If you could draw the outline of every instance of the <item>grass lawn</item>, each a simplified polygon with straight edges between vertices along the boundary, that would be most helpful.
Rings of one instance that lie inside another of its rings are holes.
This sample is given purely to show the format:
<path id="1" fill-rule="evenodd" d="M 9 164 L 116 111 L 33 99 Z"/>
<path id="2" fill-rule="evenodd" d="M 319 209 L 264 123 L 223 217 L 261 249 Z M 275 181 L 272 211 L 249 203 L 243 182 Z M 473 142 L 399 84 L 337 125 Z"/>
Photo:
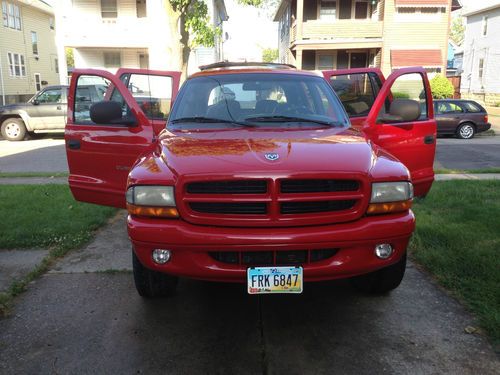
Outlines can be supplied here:
<path id="1" fill-rule="evenodd" d="M 6 178 L 27 177 L 67 177 L 69 174 L 66 172 L 0 172 L 0 178 Z"/>
<path id="2" fill-rule="evenodd" d="M 102 225 L 116 210 L 111 208 L 77 202 L 73 198 L 67 185 L 1 185 L 0 190 L 0 211 L 2 215 L 2 225 L 0 225 L 0 249 L 5 249 L 39 247 L 44 248 L 56 246 L 63 249 L 77 247 L 89 239 L 93 230 Z"/>
<path id="3" fill-rule="evenodd" d="M 496 173 L 500 173 L 500 167 L 490 167 L 492 168 L 471 169 L 467 170 L 453 169 L 436 169 L 435 172 L 437 174 L 475 174 L 473 173 L 481 174 Z"/>
<path id="4" fill-rule="evenodd" d="M 461 181 L 436 182 L 428 196 L 414 205 L 417 222 L 417 227 L 410 246 L 410 253 L 414 259 L 432 273 L 441 284 L 449 290 L 478 316 L 481 325 L 490 336 L 495 346 L 500 345 L 500 181 Z"/>
<path id="5" fill-rule="evenodd" d="M 73 198 L 68 186 L 64 185 L 0 185 L 0 211 L 2 219 L 2 225 L 0 225 L 0 249 L 29 248 L 50 248 L 49 255 L 29 274 L 21 280 L 14 280 L 7 292 L 0 294 L 0 316 L 7 313 L 12 302 L 12 298 L 23 291 L 28 283 L 48 270 L 55 259 L 65 254 L 68 250 L 79 247 L 88 241 L 92 236 L 92 232 L 106 222 L 109 217 L 116 213 L 116 209 L 77 202 Z"/>

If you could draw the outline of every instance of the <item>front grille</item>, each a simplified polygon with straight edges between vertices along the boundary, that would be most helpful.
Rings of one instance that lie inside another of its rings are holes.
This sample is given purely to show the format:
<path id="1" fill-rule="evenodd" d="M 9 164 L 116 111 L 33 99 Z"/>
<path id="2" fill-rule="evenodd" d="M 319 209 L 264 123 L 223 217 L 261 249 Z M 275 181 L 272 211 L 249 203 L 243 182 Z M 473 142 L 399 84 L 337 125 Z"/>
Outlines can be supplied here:
<path id="1" fill-rule="evenodd" d="M 355 200 L 334 200 L 332 201 L 310 201 L 287 202 L 281 203 L 280 210 L 281 214 L 300 214 L 309 213 L 326 212 L 346 210 L 352 208 L 356 202 Z"/>
<path id="2" fill-rule="evenodd" d="M 219 214 L 229 214 L 242 215 L 246 214 L 259 215 L 263 215 L 267 213 L 267 207 L 266 203 L 259 202 L 243 203 L 208 202 L 190 202 L 190 208 L 194 211 L 202 213 Z"/>
<path id="3" fill-rule="evenodd" d="M 243 251 L 239 252 L 235 251 L 221 251 L 209 252 L 209 255 L 214 259 L 222 263 L 249 266 L 298 265 L 321 261 L 333 257 L 338 251 L 338 249 L 318 249 L 316 250 L 301 250 L 279 251 Z"/>
<path id="4" fill-rule="evenodd" d="M 236 180 L 234 181 L 220 181 L 198 182 L 188 184 L 186 189 L 188 193 L 193 194 L 265 194 L 267 191 L 267 180 Z"/>
<path id="5" fill-rule="evenodd" d="M 322 179 L 286 179 L 281 181 L 281 193 L 304 193 L 327 192 L 334 192 L 355 191 L 359 189 L 359 182 L 355 180 L 344 180 Z"/>

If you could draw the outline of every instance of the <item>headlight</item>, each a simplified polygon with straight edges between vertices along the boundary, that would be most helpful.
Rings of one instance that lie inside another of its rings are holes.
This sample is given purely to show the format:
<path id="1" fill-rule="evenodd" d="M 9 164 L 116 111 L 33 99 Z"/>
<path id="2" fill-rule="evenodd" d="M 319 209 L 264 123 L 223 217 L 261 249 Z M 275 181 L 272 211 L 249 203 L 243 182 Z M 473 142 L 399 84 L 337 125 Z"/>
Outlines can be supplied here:
<path id="1" fill-rule="evenodd" d="M 134 186 L 129 188 L 126 194 L 127 208 L 130 214 L 140 216 L 165 217 L 178 217 L 179 215 L 176 208 L 174 190 L 173 186 Z"/>
<path id="2" fill-rule="evenodd" d="M 372 183 L 372 190 L 371 199 L 370 203 L 376 203 L 393 202 L 404 201 L 409 200 L 413 198 L 413 185 L 409 182 L 386 182 L 382 183 Z"/>
<path id="3" fill-rule="evenodd" d="M 372 191 L 370 203 L 367 210 L 367 214 L 373 215 L 374 214 L 382 214 L 406 211 L 411 208 L 413 196 L 413 185 L 409 182 L 386 182 L 382 183 L 372 183 Z"/>

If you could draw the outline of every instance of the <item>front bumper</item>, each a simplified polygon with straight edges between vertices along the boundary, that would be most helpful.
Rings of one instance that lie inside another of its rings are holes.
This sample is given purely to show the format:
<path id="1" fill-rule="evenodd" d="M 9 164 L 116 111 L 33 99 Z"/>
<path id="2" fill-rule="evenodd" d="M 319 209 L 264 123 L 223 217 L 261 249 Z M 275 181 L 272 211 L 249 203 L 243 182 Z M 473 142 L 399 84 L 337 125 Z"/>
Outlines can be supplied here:
<path id="1" fill-rule="evenodd" d="M 150 269 L 184 277 L 216 281 L 245 282 L 247 266 L 220 262 L 211 257 L 209 252 L 238 251 L 252 251 L 309 250 L 335 248 L 339 251 L 332 257 L 324 260 L 303 264 L 305 281 L 316 281 L 349 277 L 374 271 L 397 262 L 405 252 L 408 242 L 415 227 L 415 219 L 412 211 L 405 213 L 367 217 L 348 223 L 330 225 L 284 228 L 238 228 L 194 225 L 181 220 L 173 220 L 142 218 L 128 215 L 128 232 L 136 254 L 143 265 Z M 172 258 L 166 265 L 159 265 L 153 262 L 151 253 L 156 248 L 168 249 L 172 251 Z M 374 255 L 374 246 L 380 243 L 390 243 L 394 248 L 394 252 L 390 258 L 383 260 Z"/>

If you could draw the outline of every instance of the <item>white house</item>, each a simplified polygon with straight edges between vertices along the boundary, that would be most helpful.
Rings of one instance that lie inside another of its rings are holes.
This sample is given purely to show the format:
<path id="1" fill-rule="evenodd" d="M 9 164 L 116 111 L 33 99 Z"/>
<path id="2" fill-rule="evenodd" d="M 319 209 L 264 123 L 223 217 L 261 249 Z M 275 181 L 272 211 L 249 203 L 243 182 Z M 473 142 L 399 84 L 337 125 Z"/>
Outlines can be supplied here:
<path id="1" fill-rule="evenodd" d="M 119 67 L 171 70 L 172 66 L 168 49 L 168 43 L 170 36 L 167 16 L 163 5 L 166 0 L 59 0 L 56 9 L 59 54 L 64 55 L 64 47 L 74 48 L 75 68 L 99 68 L 113 71 Z M 220 60 L 222 56 L 221 41 L 217 41 L 215 48 L 201 48 L 194 51 L 190 59 L 190 70 L 195 69 L 197 60 L 204 64 Z M 211 20 L 215 26 L 222 27 L 222 22 L 228 19 L 223 0 L 209 0 L 207 3 Z M 60 61 L 61 83 L 67 82 L 65 61 Z"/>
<path id="2" fill-rule="evenodd" d="M 462 98 L 471 98 L 481 101 L 487 105 L 494 105 L 500 102 L 500 15 L 500 3 L 495 1 L 496 4 L 481 7 L 464 13 L 463 16 L 466 17 L 466 25 L 465 38 L 463 46 L 464 50 L 462 66 L 463 70 L 460 89 Z"/>

